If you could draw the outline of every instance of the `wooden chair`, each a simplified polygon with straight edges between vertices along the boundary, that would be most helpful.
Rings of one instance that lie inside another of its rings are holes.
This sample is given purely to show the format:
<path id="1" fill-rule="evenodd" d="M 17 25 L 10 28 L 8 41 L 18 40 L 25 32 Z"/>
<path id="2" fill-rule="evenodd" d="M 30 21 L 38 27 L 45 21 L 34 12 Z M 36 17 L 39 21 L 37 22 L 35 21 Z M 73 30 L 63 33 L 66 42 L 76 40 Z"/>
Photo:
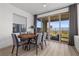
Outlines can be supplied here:
<path id="1" fill-rule="evenodd" d="M 19 42 L 17 37 L 16 34 L 10 34 L 12 35 L 13 43 L 12 54 L 13 54 L 15 46 L 16 48 L 16 57 L 18 54 L 18 49 L 20 46 L 24 46 L 24 45 L 28 47 L 29 44 L 25 42 Z"/>

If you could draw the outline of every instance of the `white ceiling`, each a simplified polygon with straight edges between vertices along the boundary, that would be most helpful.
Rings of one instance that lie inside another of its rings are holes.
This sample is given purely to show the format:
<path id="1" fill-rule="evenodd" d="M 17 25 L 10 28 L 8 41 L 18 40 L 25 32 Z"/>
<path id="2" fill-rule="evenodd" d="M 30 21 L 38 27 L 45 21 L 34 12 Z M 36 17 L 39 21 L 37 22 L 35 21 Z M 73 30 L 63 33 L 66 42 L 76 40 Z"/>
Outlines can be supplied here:
<path id="1" fill-rule="evenodd" d="M 43 6 L 45 3 L 12 3 L 13 6 L 14 4 L 14 6 L 19 8 L 23 10 L 32 14 L 38 14 L 50 11 L 54 10 L 65 7 L 71 5 L 71 3 L 47 3 L 46 2 L 47 7 L 43 7 Z"/>

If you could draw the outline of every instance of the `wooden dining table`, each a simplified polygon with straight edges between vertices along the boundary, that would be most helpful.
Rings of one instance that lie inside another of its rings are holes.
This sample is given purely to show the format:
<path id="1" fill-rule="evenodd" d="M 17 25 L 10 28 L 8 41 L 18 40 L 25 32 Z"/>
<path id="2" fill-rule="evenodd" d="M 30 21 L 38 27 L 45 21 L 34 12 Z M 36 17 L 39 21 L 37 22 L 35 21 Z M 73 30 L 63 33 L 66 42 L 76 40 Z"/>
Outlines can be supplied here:
<path id="1" fill-rule="evenodd" d="M 33 40 L 38 41 L 36 39 L 36 35 L 32 33 L 33 34 L 22 34 L 18 35 L 18 39 L 19 38 L 23 41 L 27 40 L 29 44 L 31 40 Z"/>
<path id="2" fill-rule="evenodd" d="M 25 39 L 23 40 L 32 39 L 36 37 L 36 35 L 34 34 L 21 34 L 17 36 L 19 37 L 17 38 Z"/>
<path id="3" fill-rule="evenodd" d="M 31 41 L 32 39 L 35 40 L 35 43 L 37 40 L 36 40 L 36 35 L 35 34 L 20 34 L 20 35 L 18 35 L 18 38 L 20 38 L 20 39 L 25 41 L 27 40 L 28 41 L 28 44 L 31 44 Z M 29 50 L 30 50 L 30 47 L 29 47 Z M 29 46 L 30 46 L 30 45 Z"/>
<path id="4" fill-rule="evenodd" d="M 28 43 L 31 44 L 31 40 L 34 39 L 35 39 L 35 43 L 33 44 L 36 44 L 36 56 L 38 53 L 38 49 L 37 42 L 37 38 L 36 40 L 37 35 L 35 34 L 20 34 L 19 36 L 18 34 L 18 38 L 25 40 L 28 40 Z M 29 51 L 30 49 L 30 44 L 29 46 Z M 43 49 L 43 46 L 40 47 Z"/>

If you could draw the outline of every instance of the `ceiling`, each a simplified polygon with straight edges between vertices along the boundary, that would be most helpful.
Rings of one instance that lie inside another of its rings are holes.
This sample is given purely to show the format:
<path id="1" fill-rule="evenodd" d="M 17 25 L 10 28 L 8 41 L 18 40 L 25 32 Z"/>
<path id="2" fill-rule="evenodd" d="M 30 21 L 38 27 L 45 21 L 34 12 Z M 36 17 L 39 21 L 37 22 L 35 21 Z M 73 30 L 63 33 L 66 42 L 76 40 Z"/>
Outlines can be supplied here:
<path id="1" fill-rule="evenodd" d="M 21 9 L 34 15 L 35 14 L 39 14 L 43 13 L 54 10 L 68 6 L 72 4 L 73 3 L 10 3 L 16 7 Z M 46 5 L 46 6 L 45 7 L 45 5 Z"/>
<path id="2" fill-rule="evenodd" d="M 64 12 L 66 13 L 61 13 L 60 16 L 61 14 L 60 18 L 61 16 L 61 20 L 68 20 L 69 18 L 69 12 Z M 59 14 L 56 14 L 57 15 L 51 15 L 50 17 L 50 21 L 58 21 L 59 19 Z M 46 17 L 41 17 L 38 19 L 49 21 L 48 18 L 50 16 L 44 16 Z"/>

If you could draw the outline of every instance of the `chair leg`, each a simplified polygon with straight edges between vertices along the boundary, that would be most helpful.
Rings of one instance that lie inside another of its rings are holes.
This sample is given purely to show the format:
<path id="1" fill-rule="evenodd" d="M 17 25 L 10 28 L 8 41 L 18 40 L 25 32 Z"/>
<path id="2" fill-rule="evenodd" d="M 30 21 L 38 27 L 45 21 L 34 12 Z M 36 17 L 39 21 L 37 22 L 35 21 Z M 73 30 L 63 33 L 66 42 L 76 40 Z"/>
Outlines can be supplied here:
<path id="1" fill-rule="evenodd" d="M 29 47 L 28 46 L 24 46 L 24 50 L 27 50 L 25 49 Z"/>
<path id="2" fill-rule="evenodd" d="M 30 50 L 30 45 L 28 45 L 28 50 Z"/>
<path id="3" fill-rule="evenodd" d="M 30 46 L 25 46 L 25 51 L 27 47 L 27 52 L 29 50 L 28 47 Z"/>
<path id="4" fill-rule="evenodd" d="M 43 48 L 43 43 L 39 45 L 41 45 L 41 51 Z"/>
<path id="5" fill-rule="evenodd" d="M 28 45 L 27 47 L 27 52 L 28 50 Z"/>
<path id="6" fill-rule="evenodd" d="M 47 46 L 46 41 L 47 40 L 44 40 L 45 44 L 45 46 Z"/>
<path id="7" fill-rule="evenodd" d="M 36 45 L 36 55 L 38 55 L 38 45 Z"/>
<path id="8" fill-rule="evenodd" d="M 12 50 L 11 54 L 12 52 L 12 55 L 15 47 L 15 45 L 13 45 Z"/>
<path id="9" fill-rule="evenodd" d="M 16 56 L 18 56 L 18 45 L 16 48 Z"/>
<path id="10" fill-rule="evenodd" d="M 22 49 L 25 50 L 25 46 L 23 44 Z"/>

